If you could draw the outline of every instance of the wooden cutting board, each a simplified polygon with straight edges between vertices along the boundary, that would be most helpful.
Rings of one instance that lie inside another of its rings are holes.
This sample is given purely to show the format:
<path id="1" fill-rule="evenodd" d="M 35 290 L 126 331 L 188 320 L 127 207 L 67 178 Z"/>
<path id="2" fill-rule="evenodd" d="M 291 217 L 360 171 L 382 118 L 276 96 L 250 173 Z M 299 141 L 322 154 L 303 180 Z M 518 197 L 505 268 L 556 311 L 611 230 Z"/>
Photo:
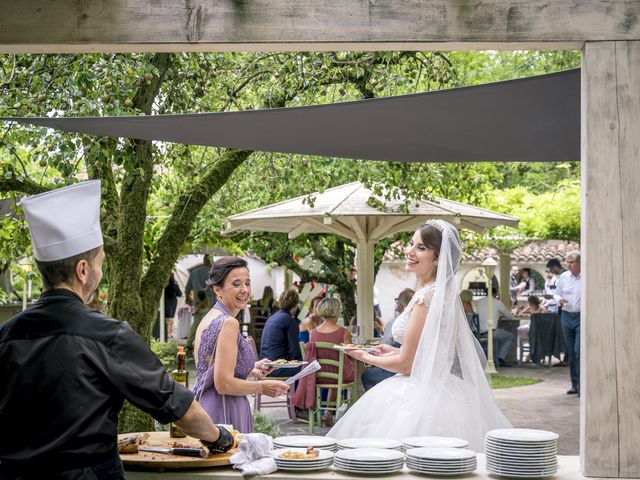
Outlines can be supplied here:
<path id="1" fill-rule="evenodd" d="M 141 451 L 137 453 L 129 454 L 120 453 L 120 457 L 125 469 L 146 470 L 183 469 L 223 466 L 230 464 L 229 457 L 238 450 L 233 448 L 230 452 L 215 454 L 205 458 L 197 457 L 180 456 L 176 455 Z M 171 438 L 168 432 L 147 432 L 149 437 L 143 446 L 154 447 L 172 447 L 174 442 L 178 442 L 182 444 L 190 444 L 196 447 L 200 446 L 199 440 L 191 437 L 181 438 Z"/>

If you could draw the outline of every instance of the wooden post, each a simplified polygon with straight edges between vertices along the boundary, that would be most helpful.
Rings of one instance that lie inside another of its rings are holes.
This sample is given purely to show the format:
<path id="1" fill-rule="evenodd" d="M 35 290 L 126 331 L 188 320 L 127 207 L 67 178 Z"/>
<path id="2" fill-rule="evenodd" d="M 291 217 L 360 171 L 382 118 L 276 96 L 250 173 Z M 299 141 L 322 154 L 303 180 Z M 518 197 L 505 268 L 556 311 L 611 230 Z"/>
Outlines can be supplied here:
<path id="1" fill-rule="evenodd" d="M 640 250 L 637 243 L 640 238 L 640 96 L 640 41 L 592 42 L 585 44 L 582 75 L 582 233 L 581 384 L 581 466 L 584 476 L 631 478 L 640 476 L 640 448 L 638 443 L 640 428 L 640 331 L 638 327 L 640 303 Z"/>
<path id="2" fill-rule="evenodd" d="M 373 326 L 374 304 L 373 290 L 374 280 L 373 276 L 374 268 L 374 243 L 364 241 L 357 243 L 356 268 L 357 266 L 357 318 L 360 329 L 360 339 L 363 341 L 373 338 Z"/>
<path id="3" fill-rule="evenodd" d="M 510 284 L 510 277 L 511 261 L 509 253 L 499 252 L 499 266 L 500 298 L 504 305 L 510 307 L 510 292 L 509 288 Z"/>

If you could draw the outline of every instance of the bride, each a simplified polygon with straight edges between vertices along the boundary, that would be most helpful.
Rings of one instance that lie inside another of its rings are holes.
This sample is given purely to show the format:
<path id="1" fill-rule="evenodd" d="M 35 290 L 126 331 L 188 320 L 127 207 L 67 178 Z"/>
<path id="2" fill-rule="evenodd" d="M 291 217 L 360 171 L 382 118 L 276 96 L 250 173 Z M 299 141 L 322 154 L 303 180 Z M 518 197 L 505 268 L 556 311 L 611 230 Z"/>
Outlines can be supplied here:
<path id="1" fill-rule="evenodd" d="M 397 373 L 365 393 L 326 435 L 338 439 L 360 437 L 382 437 L 400 440 L 413 436 L 446 436 L 469 440 L 471 450 L 483 451 L 485 432 L 497 428 L 510 428 L 510 424 L 495 403 L 483 369 L 486 358 L 470 330 L 459 297 L 455 275 L 461 254 L 458 232 L 452 225 L 441 220 L 430 220 L 417 230 L 406 248 L 406 269 L 416 275 L 416 291 L 411 301 L 392 326 L 393 337 L 403 345 L 399 349 L 383 344 L 370 352 L 350 351 L 350 355 L 362 361 Z"/>

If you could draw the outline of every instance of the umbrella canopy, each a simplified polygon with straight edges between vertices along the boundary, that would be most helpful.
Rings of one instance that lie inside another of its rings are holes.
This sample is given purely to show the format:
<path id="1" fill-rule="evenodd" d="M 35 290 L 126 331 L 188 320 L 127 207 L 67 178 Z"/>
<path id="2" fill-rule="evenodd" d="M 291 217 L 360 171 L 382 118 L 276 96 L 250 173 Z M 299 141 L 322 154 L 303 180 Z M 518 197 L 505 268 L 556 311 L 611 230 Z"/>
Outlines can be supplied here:
<path id="1" fill-rule="evenodd" d="M 356 263 L 358 271 L 357 296 L 357 317 L 363 339 L 371 338 L 373 333 L 373 322 L 363 322 L 362 319 L 373 318 L 373 255 L 375 242 L 394 233 L 414 230 L 428 219 L 443 219 L 461 228 L 465 228 L 478 232 L 500 225 L 517 228 L 519 219 L 469 205 L 437 197 L 430 201 L 411 201 L 407 212 L 400 208 L 405 198 L 384 202 L 385 208 L 376 208 L 368 203 L 373 193 L 358 181 L 313 194 L 314 198 L 313 206 L 305 201 L 306 195 L 229 217 L 224 234 L 242 230 L 284 232 L 292 238 L 304 233 L 332 233 L 348 239 L 355 243 L 357 248 Z"/>

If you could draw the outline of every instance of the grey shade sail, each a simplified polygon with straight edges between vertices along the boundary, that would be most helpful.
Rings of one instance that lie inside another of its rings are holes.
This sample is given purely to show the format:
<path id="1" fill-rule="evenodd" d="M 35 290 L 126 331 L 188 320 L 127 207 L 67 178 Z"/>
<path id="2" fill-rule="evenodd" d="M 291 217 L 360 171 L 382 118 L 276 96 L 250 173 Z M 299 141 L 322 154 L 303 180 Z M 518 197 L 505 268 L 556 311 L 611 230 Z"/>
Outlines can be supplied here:
<path id="1" fill-rule="evenodd" d="M 5 117 L 1 120 L 48 127 L 64 131 L 110 137 L 121 137 L 261 151 L 375 160 L 419 162 L 518 161 L 580 161 L 580 69 L 475 86 L 416 94 L 323 105 L 245 111 L 196 114 L 107 117 L 44 118 L 40 117 Z"/>

